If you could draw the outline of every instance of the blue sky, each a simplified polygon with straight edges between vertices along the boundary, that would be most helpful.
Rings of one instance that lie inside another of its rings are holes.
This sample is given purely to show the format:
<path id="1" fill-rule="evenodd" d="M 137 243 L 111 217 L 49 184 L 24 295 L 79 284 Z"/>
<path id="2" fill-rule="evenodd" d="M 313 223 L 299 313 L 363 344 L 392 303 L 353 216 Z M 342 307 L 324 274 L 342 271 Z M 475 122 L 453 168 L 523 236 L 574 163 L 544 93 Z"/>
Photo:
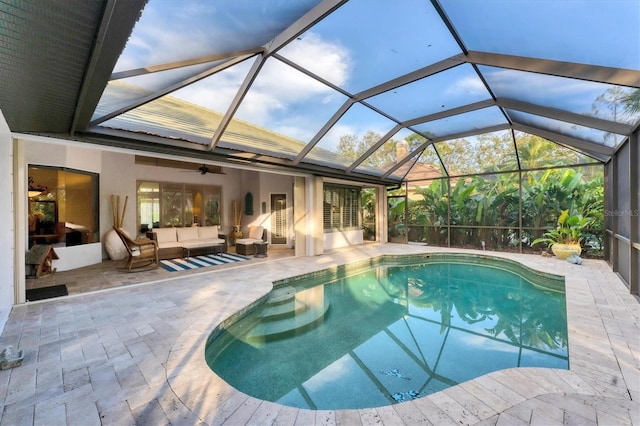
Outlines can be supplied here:
<path id="1" fill-rule="evenodd" d="M 634 0 L 442 0 L 442 5 L 469 49 L 474 50 L 598 65 L 640 70 L 640 1 Z"/>
<path id="2" fill-rule="evenodd" d="M 443 0 L 442 5 L 469 49 L 619 67 L 640 69 L 640 1 L 636 0 L 473 0 Z M 352 94 L 457 54 L 461 50 L 429 2 L 424 0 L 351 0 L 327 18 L 301 35 L 278 53 Z M 116 67 L 118 71 L 261 46 L 316 4 L 318 0 L 221 0 L 216 2 L 195 0 L 150 0 Z M 303 141 L 307 143 L 346 100 L 344 95 L 273 58 L 267 61 L 237 113 L 238 118 Z M 477 76 L 465 77 L 460 68 L 447 79 L 444 73 L 424 82 L 424 91 L 398 88 L 396 92 L 380 96 L 382 102 L 402 102 L 401 119 L 437 109 L 444 110 L 463 104 L 466 94 L 470 102 L 487 98 L 486 91 Z M 252 64 L 251 60 L 175 93 L 177 97 L 224 113 Z M 323 140 L 325 148 L 334 148 L 343 134 L 364 135 L 369 129 L 384 134 L 394 123 L 367 108 L 361 106 L 350 109 Z M 586 84 L 577 81 L 558 85 L 545 76 L 517 75 L 518 83 L 530 85 L 534 97 L 548 90 L 563 89 L 568 98 L 589 90 Z M 160 73 L 136 80 L 156 81 L 164 76 Z M 492 71 L 492 79 L 500 79 L 500 71 Z"/>

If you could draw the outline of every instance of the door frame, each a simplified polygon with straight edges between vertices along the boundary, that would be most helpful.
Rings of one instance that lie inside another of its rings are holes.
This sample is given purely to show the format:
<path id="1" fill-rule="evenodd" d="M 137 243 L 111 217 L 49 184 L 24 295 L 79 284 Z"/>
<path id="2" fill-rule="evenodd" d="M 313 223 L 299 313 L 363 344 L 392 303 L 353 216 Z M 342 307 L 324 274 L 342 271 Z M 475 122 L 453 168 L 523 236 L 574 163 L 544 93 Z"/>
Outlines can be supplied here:
<path id="1" fill-rule="evenodd" d="M 288 205 L 290 197 L 288 193 L 279 191 L 277 192 L 273 192 L 269 194 L 270 222 L 269 243 L 273 245 L 284 246 L 289 246 L 291 231 L 290 233 L 291 215 L 291 210 Z M 284 227 L 284 242 L 274 242 L 275 228 L 273 225 L 275 211 L 274 206 L 274 196 L 280 196 L 284 197 L 285 202 L 284 215 L 285 222 Z"/>

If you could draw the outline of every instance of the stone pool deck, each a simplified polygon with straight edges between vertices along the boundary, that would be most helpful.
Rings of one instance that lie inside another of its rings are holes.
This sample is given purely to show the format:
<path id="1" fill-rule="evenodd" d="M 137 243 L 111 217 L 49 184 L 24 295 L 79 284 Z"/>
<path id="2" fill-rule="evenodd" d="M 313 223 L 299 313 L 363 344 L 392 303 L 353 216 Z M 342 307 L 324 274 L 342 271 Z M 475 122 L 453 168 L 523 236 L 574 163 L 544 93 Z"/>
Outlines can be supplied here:
<path id="1" fill-rule="evenodd" d="M 571 370 L 522 368 L 499 371 L 416 400 L 385 407 L 357 410 L 322 411 L 302 410 L 258 400 L 233 389 L 213 373 L 204 361 L 204 344 L 212 329 L 270 292 L 272 281 L 384 254 L 462 251 L 401 244 L 368 244 L 315 257 L 271 259 L 265 262 L 241 264 L 235 267 L 167 278 L 163 280 L 15 306 L 0 339 L 0 347 L 11 345 L 26 352 L 22 366 L 0 372 L 0 425 L 166 425 L 218 425 L 273 424 L 310 425 L 523 424 L 640 425 L 640 304 L 604 261 L 586 260 L 582 266 L 542 256 L 465 251 L 510 258 L 538 270 L 566 276 L 567 306 Z"/>

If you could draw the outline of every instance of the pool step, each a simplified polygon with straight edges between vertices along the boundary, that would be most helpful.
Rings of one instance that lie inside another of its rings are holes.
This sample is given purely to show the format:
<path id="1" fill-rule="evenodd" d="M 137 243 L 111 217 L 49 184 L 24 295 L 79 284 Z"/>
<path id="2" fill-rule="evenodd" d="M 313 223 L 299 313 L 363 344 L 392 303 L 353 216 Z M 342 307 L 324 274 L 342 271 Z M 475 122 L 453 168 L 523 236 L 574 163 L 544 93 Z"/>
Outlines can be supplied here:
<path id="1" fill-rule="evenodd" d="M 273 340 L 302 333 L 316 327 L 323 322 L 330 305 L 323 297 L 317 300 L 307 298 L 300 292 L 297 297 L 295 292 L 284 290 L 272 295 L 266 302 L 258 316 L 260 320 L 244 338 L 249 343 L 255 343 L 268 340 Z"/>
<path id="2" fill-rule="evenodd" d="M 296 290 L 292 287 L 283 287 L 272 291 L 268 299 L 263 306 L 259 315 L 260 321 L 272 321 L 297 315 L 307 309 L 307 305 L 296 298 Z"/>
<path id="3" fill-rule="evenodd" d="M 260 319 L 264 321 L 273 321 L 301 314 L 305 310 L 308 308 L 306 304 L 295 299 L 295 297 L 291 297 L 287 302 L 282 302 L 275 305 L 269 305 L 264 307 L 259 316 Z"/>
<path id="4" fill-rule="evenodd" d="M 270 294 L 268 299 L 265 303 L 265 306 L 272 306 L 280 304 L 289 302 L 293 298 L 294 298 L 296 293 L 294 288 L 290 286 L 286 286 L 288 287 L 283 287 L 272 290 L 271 294 Z"/>

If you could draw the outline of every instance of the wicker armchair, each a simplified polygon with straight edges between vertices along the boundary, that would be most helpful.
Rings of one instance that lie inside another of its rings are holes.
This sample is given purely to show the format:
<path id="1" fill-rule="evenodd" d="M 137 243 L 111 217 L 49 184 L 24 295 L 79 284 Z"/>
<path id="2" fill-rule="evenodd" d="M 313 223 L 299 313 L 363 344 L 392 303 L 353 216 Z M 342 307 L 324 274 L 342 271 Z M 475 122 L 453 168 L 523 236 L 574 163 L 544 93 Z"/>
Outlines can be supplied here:
<path id="1" fill-rule="evenodd" d="M 127 233 L 121 228 L 114 227 L 114 229 L 124 244 L 129 256 L 126 267 L 129 270 L 136 268 L 148 266 L 154 264 L 154 267 L 158 267 L 158 247 L 156 241 L 147 238 L 131 239 Z"/>

